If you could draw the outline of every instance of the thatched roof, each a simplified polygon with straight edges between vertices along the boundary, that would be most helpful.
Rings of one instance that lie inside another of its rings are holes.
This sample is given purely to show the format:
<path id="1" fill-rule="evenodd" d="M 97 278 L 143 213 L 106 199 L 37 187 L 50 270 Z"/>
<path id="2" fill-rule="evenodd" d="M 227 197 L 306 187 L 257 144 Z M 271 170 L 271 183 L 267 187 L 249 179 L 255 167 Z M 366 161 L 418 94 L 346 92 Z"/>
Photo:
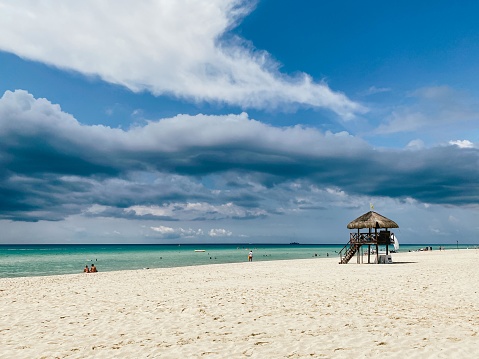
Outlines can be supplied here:
<path id="1" fill-rule="evenodd" d="M 399 226 L 393 221 L 373 211 L 371 211 L 354 220 L 347 225 L 348 229 L 377 228 L 399 228 Z"/>

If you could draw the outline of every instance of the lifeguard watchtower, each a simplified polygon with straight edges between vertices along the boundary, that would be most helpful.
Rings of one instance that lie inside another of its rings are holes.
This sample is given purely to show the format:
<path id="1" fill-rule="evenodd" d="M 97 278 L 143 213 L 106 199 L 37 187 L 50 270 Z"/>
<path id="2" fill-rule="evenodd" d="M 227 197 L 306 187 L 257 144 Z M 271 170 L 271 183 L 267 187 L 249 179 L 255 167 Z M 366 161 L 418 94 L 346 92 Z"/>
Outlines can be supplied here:
<path id="1" fill-rule="evenodd" d="M 361 263 L 361 248 L 367 245 L 368 263 L 371 263 L 371 246 L 375 246 L 375 250 L 376 258 L 375 263 L 379 263 L 379 245 L 386 245 L 386 257 L 389 253 L 389 245 L 394 243 L 395 238 L 394 234 L 389 231 L 390 228 L 399 228 L 399 226 L 393 221 L 373 211 L 370 211 L 354 220 L 347 225 L 347 229 L 357 229 L 357 232 L 350 232 L 350 240 L 340 252 L 340 264 L 347 264 L 353 256 L 357 253 L 357 263 Z"/>

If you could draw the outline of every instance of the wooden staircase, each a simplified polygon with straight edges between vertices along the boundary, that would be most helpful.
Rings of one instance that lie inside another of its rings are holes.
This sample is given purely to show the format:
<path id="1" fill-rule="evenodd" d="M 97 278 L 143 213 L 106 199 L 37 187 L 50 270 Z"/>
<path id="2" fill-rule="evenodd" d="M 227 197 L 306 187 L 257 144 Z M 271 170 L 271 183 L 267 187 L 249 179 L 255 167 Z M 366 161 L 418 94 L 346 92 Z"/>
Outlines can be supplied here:
<path id="1" fill-rule="evenodd" d="M 339 264 L 347 264 L 356 253 L 361 246 L 361 244 L 349 241 L 343 248 L 339 253 L 340 255 L 340 260 Z"/>

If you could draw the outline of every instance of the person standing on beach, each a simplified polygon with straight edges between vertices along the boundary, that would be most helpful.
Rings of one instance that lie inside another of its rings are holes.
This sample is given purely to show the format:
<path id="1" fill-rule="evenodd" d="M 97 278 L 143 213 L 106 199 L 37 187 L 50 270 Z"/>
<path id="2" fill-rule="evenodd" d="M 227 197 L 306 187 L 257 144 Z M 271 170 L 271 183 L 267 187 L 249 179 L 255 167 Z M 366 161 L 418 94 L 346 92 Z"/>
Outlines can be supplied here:
<path id="1" fill-rule="evenodd" d="M 253 258 L 253 253 L 251 250 L 248 255 L 248 261 L 251 262 L 252 262 Z"/>

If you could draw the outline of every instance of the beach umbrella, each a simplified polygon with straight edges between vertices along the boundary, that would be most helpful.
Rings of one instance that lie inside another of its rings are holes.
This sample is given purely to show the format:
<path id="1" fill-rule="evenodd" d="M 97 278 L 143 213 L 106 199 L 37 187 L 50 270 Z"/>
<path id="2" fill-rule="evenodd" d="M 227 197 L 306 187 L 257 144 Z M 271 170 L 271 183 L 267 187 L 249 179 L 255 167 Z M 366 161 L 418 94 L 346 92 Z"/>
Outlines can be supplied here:
<path id="1" fill-rule="evenodd" d="M 393 221 L 373 211 L 370 211 L 350 222 L 347 226 L 348 229 L 353 229 L 374 228 L 399 228 L 399 226 Z"/>

